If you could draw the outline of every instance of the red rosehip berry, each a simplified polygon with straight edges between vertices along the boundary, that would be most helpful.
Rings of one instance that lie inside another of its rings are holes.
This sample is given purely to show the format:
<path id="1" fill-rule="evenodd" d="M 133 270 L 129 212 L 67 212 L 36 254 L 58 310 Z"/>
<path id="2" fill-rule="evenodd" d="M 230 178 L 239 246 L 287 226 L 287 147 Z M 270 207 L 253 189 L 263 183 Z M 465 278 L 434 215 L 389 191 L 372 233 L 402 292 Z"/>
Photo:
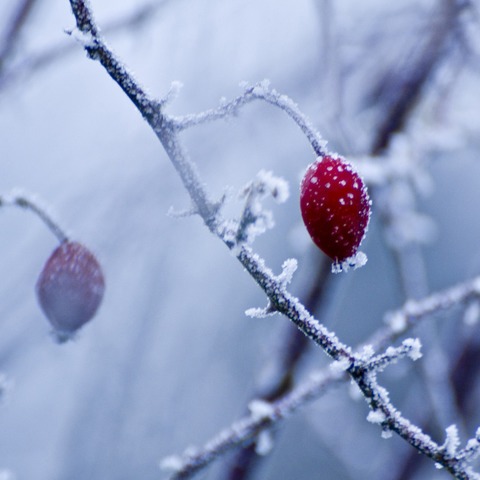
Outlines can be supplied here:
<path id="1" fill-rule="evenodd" d="M 94 316 L 102 300 L 105 287 L 105 282 L 101 267 L 94 255 L 85 247 L 78 242 L 65 241 L 57 247 L 47 261 L 40 275 L 36 285 L 36 293 L 41 307 L 55 331 L 59 340 L 65 340 L 71 337 L 74 333 Z"/>
<path id="2" fill-rule="evenodd" d="M 314 243 L 336 263 L 340 264 L 356 254 L 359 246 L 364 237 L 368 225 L 370 214 L 370 201 L 366 187 L 358 174 L 348 162 L 339 157 L 326 156 L 319 158 L 309 166 L 301 183 L 300 203 L 303 220 L 308 231 Z"/>

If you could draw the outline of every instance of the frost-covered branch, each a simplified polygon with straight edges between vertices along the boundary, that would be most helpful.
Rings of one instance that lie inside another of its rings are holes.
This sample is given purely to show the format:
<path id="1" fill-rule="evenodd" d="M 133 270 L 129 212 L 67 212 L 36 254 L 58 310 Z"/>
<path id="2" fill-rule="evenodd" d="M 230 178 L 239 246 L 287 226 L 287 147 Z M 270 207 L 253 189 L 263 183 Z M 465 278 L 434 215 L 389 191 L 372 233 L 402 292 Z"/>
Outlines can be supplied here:
<path id="1" fill-rule="evenodd" d="M 68 239 L 68 235 L 60 226 L 58 222 L 54 220 L 51 213 L 49 213 L 47 208 L 41 204 L 40 200 L 37 198 L 20 191 L 13 191 L 9 194 L 0 196 L 0 207 L 7 206 L 14 206 L 29 210 L 39 217 L 40 219 L 57 238 L 60 243 L 66 242 Z"/>
<path id="2" fill-rule="evenodd" d="M 464 461 L 449 457 L 442 448 L 400 414 L 391 403 L 387 391 L 378 385 L 373 367 L 362 357 L 353 353 L 350 347 L 344 344 L 331 332 L 310 314 L 306 309 L 287 289 L 288 274 L 277 276 L 265 265 L 263 260 L 247 245 L 242 245 L 233 251 L 243 266 L 265 293 L 270 303 L 270 309 L 286 316 L 309 338 L 322 348 L 327 354 L 341 365 L 360 389 L 370 408 L 374 413 L 373 418 L 381 425 L 383 430 L 395 432 L 420 452 L 435 461 L 459 479 L 471 479 Z M 114 80 L 131 100 L 155 132 L 180 176 L 197 212 L 203 219 L 207 227 L 232 250 L 231 235 L 226 240 L 225 233 L 228 229 L 220 215 L 220 204 L 211 201 L 208 196 L 195 166 L 189 159 L 178 138 L 178 121 L 167 116 L 163 110 L 163 104 L 149 95 L 136 81 L 131 74 L 104 42 L 95 23 L 88 3 L 84 0 L 69 0 L 76 19 L 78 32 L 74 35 L 82 44 L 89 57 L 100 62 Z M 316 137 L 309 137 L 311 130 L 305 123 L 303 118 L 296 115 L 296 107 L 291 101 L 264 85 L 254 87 L 251 93 L 287 112 L 300 125 L 306 125 L 304 132 L 318 155 L 323 155 L 323 145 L 316 145 Z M 378 367 L 383 367 L 387 359 L 383 358 Z M 395 355 L 389 355 L 394 360 Z"/>
<path id="3" fill-rule="evenodd" d="M 437 292 L 422 299 L 416 300 L 408 300 L 403 307 L 399 309 L 386 314 L 385 319 L 387 326 L 378 331 L 367 343 L 375 345 L 377 348 L 388 345 L 391 341 L 405 333 L 424 319 L 430 316 L 452 308 L 459 305 L 468 305 L 467 316 L 465 321 L 472 324 L 478 320 L 477 314 L 479 313 L 475 306 L 480 299 L 480 277 L 476 277 L 468 281 L 460 283 L 450 288 Z"/>
<path id="4" fill-rule="evenodd" d="M 261 170 L 257 175 L 256 179 L 252 181 L 245 187 L 241 193 L 241 197 L 245 199 L 245 205 L 239 221 L 234 243 L 239 246 L 244 243 L 251 244 L 256 236 L 262 234 L 268 229 L 273 227 L 273 218 L 270 211 L 266 211 L 262 208 L 261 201 L 265 196 L 270 195 L 277 203 L 283 203 L 288 199 L 289 193 L 288 183 L 284 180 L 273 176 L 272 172 Z"/>
<path id="5" fill-rule="evenodd" d="M 105 43 L 95 23 L 88 3 L 83 0 L 70 0 L 79 33 L 77 36 L 90 58 L 99 61 L 113 79 L 131 100 L 155 132 L 181 179 L 193 202 L 196 213 L 200 215 L 209 229 L 223 240 L 229 248 L 233 248 L 228 227 L 219 214 L 220 204 L 210 200 L 196 167 L 189 158 L 178 137 L 176 122 L 164 113 L 160 102 L 149 95 L 144 88 L 140 86 L 128 70 Z M 285 315 L 330 356 L 335 359 L 348 358 L 353 359 L 349 348 L 340 342 L 337 337 L 316 320 L 294 296 L 290 294 L 261 258 L 252 251 L 250 247 L 243 245 L 236 252 L 237 257 L 244 267 L 266 294 L 274 310 Z M 262 94 L 270 99 L 270 92 L 262 90 Z M 281 95 L 272 94 L 275 99 Z"/>
<path id="6" fill-rule="evenodd" d="M 183 455 L 168 457 L 161 462 L 161 468 L 172 471 L 171 480 L 178 480 L 192 477 L 197 472 L 204 468 L 221 455 L 240 445 L 247 445 L 255 441 L 261 431 L 269 429 L 283 419 L 289 416 L 300 407 L 313 398 L 318 398 L 326 391 L 343 382 L 346 377 L 345 372 L 340 370 L 331 370 L 313 377 L 307 382 L 296 388 L 279 400 L 273 403 L 253 401 L 250 405 L 250 414 L 236 422 L 213 438 L 200 450 L 186 451 Z"/>
<path id="7" fill-rule="evenodd" d="M 273 416 L 266 422 L 254 421 L 251 414 L 239 420 L 205 444 L 202 448 L 186 451 L 183 455 L 168 457 L 162 465 L 166 470 L 175 470 L 171 480 L 190 477 L 222 455 L 233 449 L 253 442 L 261 430 L 271 428 L 279 421 L 284 419 L 297 411 L 307 403 L 316 400 L 332 388 L 351 379 L 346 373 L 348 361 L 334 362 L 327 368 L 311 375 L 309 379 L 295 387 L 292 391 L 270 405 L 273 412 L 282 412 L 281 416 Z M 423 321 L 432 316 L 460 305 L 476 305 L 480 298 L 480 276 L 469 281 L 454 286 L 417 301 L 409 301 L 401 308 L 385 316 L 386 326 L 375 333 L 357 350 L 365 360 L 367 370 L 378 371 L 397 360 L 401 356 L 410 355 L 417 360 L 420 346 L 418 340 L 406 340 L 397 350 L 389 346 L 383 354 L 374 356 L 374 352 L 388 345 Z M 470 461 L 476 458 L 480 451 L 480 443 L 470 440 L 466 448 L 457 455 L 459 461 Z M 371 410 L 368 417 L 370 422 L 381 423 L 386 417 L 377 410 Z M 390 434 L 388 429 L 383 431 L 382 435 L 387 438 Z"/>
<path id="8" fill-rule="evenodd" d="M 173 118 L 176 130 L 180 131 L 205 123 L 214 121 L 236 115 L 242 107 L 256 100 L 262 100 L 282 110 L 292 118 L 306 136 L 317 156 L 325 156 L 327 152 L 326 149 L 326 142 L 316 130 L 309 120 L 300 110 L 295 102 L 287 96 L 279 93 L 275 89 L 271 89 L 269 81 L 265 80 L 252 86 L 246 86 L 244 92 L 239 96 L 229 102 L 223 102 L 219 107 L 197 114 L 192 114 Z"/>

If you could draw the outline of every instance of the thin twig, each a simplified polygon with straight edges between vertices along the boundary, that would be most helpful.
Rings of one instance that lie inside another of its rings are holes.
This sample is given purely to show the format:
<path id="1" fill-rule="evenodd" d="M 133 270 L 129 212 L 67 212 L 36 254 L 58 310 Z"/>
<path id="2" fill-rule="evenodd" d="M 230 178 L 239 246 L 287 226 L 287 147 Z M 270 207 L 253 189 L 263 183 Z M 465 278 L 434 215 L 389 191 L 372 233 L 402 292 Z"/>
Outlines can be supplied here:
<path id="1" fill-rule="evenodd" d="M 51 214 L 48 213 L 46 208 L 41 206 L 40 201 L 22 192 L 12 192 L 11 194 L 0 196 L 0 207 L 7 206 L 16 206 L 33 212 L 48 228 L 56 237 L 60 243 L 66 242 L 69 238 L 65 231 L 60 226 L 58 222 L 53 219 Z"/>
<path id="2" fill-rule="evenodd" d="M 262 100 L 284 111 L 300 128 L 307 138 L 317 156 L 326 156 L 326 142 L 316 130 L 309 120 L 303 114 L 295 103 L 288 97 L 279 93 L 275 89 L 270 89 L 268 81 L 265 80 L 253 86 L 246 87 L 243 94 L 228 102 L 224 103 L 215 109 L 211 109 L 198 114 L 192 114 L 173 118 L 173 122 L 178 132 L 201 124 L 214 121 L 236 115 L 243 106 L 256 100 Z"/>

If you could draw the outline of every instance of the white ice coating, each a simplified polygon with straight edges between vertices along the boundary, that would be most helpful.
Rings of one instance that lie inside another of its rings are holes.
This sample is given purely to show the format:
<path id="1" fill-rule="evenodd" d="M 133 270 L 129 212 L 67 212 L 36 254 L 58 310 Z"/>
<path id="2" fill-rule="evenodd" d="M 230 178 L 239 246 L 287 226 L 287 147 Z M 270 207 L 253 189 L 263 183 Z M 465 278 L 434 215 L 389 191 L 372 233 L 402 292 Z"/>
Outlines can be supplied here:
<path id="1" fill-rule="evenodd" d="M 395 312 L 387 316 L 386 321 L 389 326 L 394 333 L 400 333 L 406 330 L 408 323 L 406 315 L 402 312 Z"/>
<path id="2" fill-rule="evenodd" d="M 341 373 L 346 371 L 349 367 L 351 363 L 349 359 L 345 358 L 340 359 L 342 360 L 335 361 L 330 364 L 330 369 L 335 373 Z"/>
<path id="3" fill-rule="evenodd" d="M 180 471 L 183 467 L 183 463 L 182 458 L 178 455 L 172 455 L 162 459 L 159 463 L 159 465 L 160 469 L 165 471 L 176 472 Z"/>
<path id="4" fill-rule="evenodd" d="M 262 308 L 257 307 L 253 307 L 246 310 L 245 311 L 245 315 L 251 318 L 264 318 L 272 315 L 276 312 L 270 310 L 268 307 Z"/>
<path id="5" fill-rule="evenodd" d="M 457 426 L 453 424 L 446 428 L 446 439 L 443 447 L 446 451 L 449 456 L 454 457 L 457 452 L 458 448 L 460 445 L 460 441 L 459 434 Z"/>
<path id="6" fill-rule="evenodd" d="M 252 417 L 256 420 L 260 420 L 267 419 L 271 418 L 274 413 L 274 409 L 272 404 L 260 399 L 254 399 L 248 404 L 248 408 L 250 412 Z"/>
<path id="7" fill-rule="evenodd" d="M 480 317 L 480 306 L 478 302 L 479 301 L 474 301 L 467 306 L 464 313 L 463 320 L 465 325 L 470 326 L 472 326 L 477 325 Z"/>
<path id="8" fill-rule="evenodd" d="M 422 357 L 422 354 L 421 349 L 422 345 L 419 339 L 418 338 L 412 339 L 414 338 L 410 338 L 403 341 L 402 344 L 406 347 L 410 348 L 411 349 L 408 353 L 407 355 L 414 361 L 415 361 Z"/>
<path id="9" fill-rule="evenodd" d="M 289 197 L 290 193 L 289 189 L 289 185 L 287 181 L 280 177 L 275 176 L 271 171 L 260 170 L 257 175 L 257 179 L 264 185 L 266 189 L 278 203 L 284 203 Z"/>
<path id="10" fill-rule="evenodd" d="M 262 430 L 258 436 L 255 445 L 255 451 L 257 455 L 264 456 L 269 454 L 272 450 L 274 446 L 273 436 L 269 430 Z"/>
<path id="11" fill-rule="evenodd" d="M 90 32 L 85 32 L 80 30 L 76 27 L 69 32 L 72 37 L 84 48 L 90 47 L 94 47 L 95 45 L 95 40 L 96 42 L 94 35 Z"/>
<path id="12" fill-rule="evenodd" d="M 384 413 L 382 411 L 378 410 L 371 410 L 367 416 L 367 421 L 374 424 L 380 424 L 385 421 L 386 417 Z"/>
<path id="13" fill-rule="evenodd" d="M 294 274 L 298 267 L 298 262 L 295 258 L 291 258 L 284 261 L 282 265 L 282 272 L 277 278 L 282 285 L 288 285 L 292 280 Z"/>
<path id="14" fill-rule="evenodd" d="M 332 264 L 332 273 L 346 272 L 351 269 L 355 270 L 362 267 L 366 264 L 368 259 L 365 253 L 359 251 L 354 255 L 346 259 L 342 262 L 339 262 Z"/>

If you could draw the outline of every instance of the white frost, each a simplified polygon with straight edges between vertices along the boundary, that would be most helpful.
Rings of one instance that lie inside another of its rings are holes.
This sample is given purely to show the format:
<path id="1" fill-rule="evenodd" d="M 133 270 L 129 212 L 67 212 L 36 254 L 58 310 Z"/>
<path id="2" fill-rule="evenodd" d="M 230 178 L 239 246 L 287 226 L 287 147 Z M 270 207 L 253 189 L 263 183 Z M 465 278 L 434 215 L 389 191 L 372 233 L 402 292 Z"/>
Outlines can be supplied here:
<path id="1" fill-rule="evenodd" d="M 95 38 L 92 34 L 91 32 L 84 32 L 75 27 L 71 31 L 67 32 L 78 42 L 85 48 L 90 47 L 90 48 L 95 46 Z"/>
<path id="2" fill-rule="evenodd" d="M 256 420 L 270 419 L 274 413 L 274 407 L 269 403 L 263 400 L 256 399 L 251 401 L 248 405 L 248 409 L 250 410 L 252 417 Z"/>
<path id="3" fill-rule="evenodd" d="M 274 311 L 269 309 L 268 305 L 266 308 L 255 308 L 255 307 L 247 309 L 245 312 L 245 315 L 251 318 L 264 318 L 268 316 L 272 315 L 276 312 Z"/>
<path id="4" fill-rule="evenodd" d="M 408 352 L 408 356 L 414 361 L 415 361 L 422 357 L 421 349 L 422 345 L 419 339 L 417 338 L 415 339 L 411 338 L 403 341 L 402 344 L 406 347 L 412 349 Z"/>
<path id="5" fill-rule="evenodd" d="M 258 436 L 257 440 L 255 444 L 255 451 L 257 455 L 264 456 L 268 454 L 272 451 L 274 445 L 273 438 L 271 432 L 267 430 L 263 430 Z"/>
<path id="6" fill-rule="evenodd" d="M 167 471 L 176 472 L 180 471 L 183 467 L 183 463 L 181 457 L 177 455 L 173 455 L 166 457 L 160 461 L 159 465 L 161 470 Z"/>
<path id="7" fill-rule="evenodd" d="M 261 170 L 257 175 L 257 179 L 264 184 L 266 189 L 278 203 L 284 203 L 288 199 L 290 194 L 288 182 L 282 178 L 274 176 L 271 171 Z"/>
<path id="8" fill-rule="evenodd" d="M 291 258 L 284 261 L 282 265 L 282 272 L 277 278 L 280 283 L 284 285 L 288 285 L 292 280 L 294 274 L 298 267 L 298 263 L 296 259 Z"/>
<path id="9" fill-rule="evenodd" d="M 477 324 L 479 320 L 480 316 L 480 307 L 479 303 L 475 301 L 471 303 L 466 307 L 463 318 L 464 324 L 468 326 L 473 326 Z"/>
<path id="10" fill-rule="evenodd" d="M 368 344 L 363 346 L 361 354 L 361 359 L 365 361 L 367 361 L 372 358 L 375 353 L 375 351 L 372 345 L 370 344 Z"/>
<path id="11" fill-rule="evenodd" d="M 386 355 L 391 357 L 396 356 L 396 352 L 397 352 L 396 348 L 390 346 L 385 350 Z"/>
<path id="12" fill-rule="evenodd" d="M 457 426 L 454 424 L 446 428 L 446 439 L 443 447 L 446 451 L 449 456 L 454 457 L 457 452 L 459 445 L 460 447 L 460 442 L 458 430 Z"/>
<path id="13" fill-rule="evenodd" d="M 400 333 L 406 330 L 407 326 L 407 318 L 403 312 L 395 312 L 387 316 L 386 322 L 390 327 L 393 333 Z"/>
<path id="14" fill-rule="evenodd" d="M 330 368 L 332 372 L 340 374 L 340 373 L 344 372 L 349 368 L 350 364 L 350 362 L 348 358 L 343 358 L 343 359 L 336 361 L 335 361 L 330 364 Z"/>
<path id="15" fill-rule="evenodd" d="M 475 278 L 474 278 L 472 282 L 472 291 L 478 295 L 480 295 L 480 276 Z"/>
<path id="16" fill-rule="evenodd" d="M 346 272 L 351 269 L 355 270 L 356 269 L 362 267 L 366 264 L 368 259 L 365 253 L 359 251 L 354 255 L 346 259 L 342 262 L 339 262 L 332 264 L 332 273 Z"/>
<path id="17" fill-rule="evenodd" d="M 374 410 L 370 411 L 367 417 L 367 421 L 371 423 L 378 424 L 380 424 L 385 421 L 386 418 L 384 413 L 382 411 L 378 410 Z"/>
<path id="18" fill-rule="evenodd" d="M 264 79 L 256 85 L 253 89 L 253 93 L 256 95 L 260 96 L 264 96 L 268 92 L 270 85 L 270 80 L 266 79 Z"/>

